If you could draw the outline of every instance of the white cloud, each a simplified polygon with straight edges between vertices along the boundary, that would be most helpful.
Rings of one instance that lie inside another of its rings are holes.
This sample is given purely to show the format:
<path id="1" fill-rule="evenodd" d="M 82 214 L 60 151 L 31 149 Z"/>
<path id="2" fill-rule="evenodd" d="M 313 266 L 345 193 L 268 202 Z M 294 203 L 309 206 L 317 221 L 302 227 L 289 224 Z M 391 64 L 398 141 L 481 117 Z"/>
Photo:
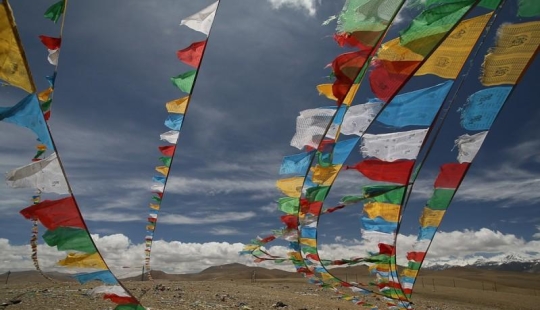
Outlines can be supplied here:
<path id="1" fill-rule="evenodd" d="M 240 231 L 234 228 L 226 227 L 215 227 L 210 230 L 209 233 L 213 235 L 238 235 L 242 234 Z"/>
<path id="2" fill-rule="evenodd" d="M 535 239 L 540 239 L 540 225 L 537 225 L 536 227 L 539 232 L 535 233 L 532 237 Z"/>
<path id="3" fill-rule="evenodd" d="M 274 213 L 278 211 L 276 202 L 275 204 L 274 202 L 267 204 L 261 207 L 260 206 L 260 210 L 268 213 Z"/>
<path id="4" fill-rule="evenodd" d="M 269 0 L 269 1 L 274 9 L 279 9 L 282 7 L 289 7 L 295 9 L 303 10 L 307 11 L 310 16 L 315 16 L 317 9 L 317 4 L 320 4 L 320 0 L 319 1 L 315 0 Z"/>
<path id="5" fill-rule="evenodd" d="M 182 215 L 170 214 L 160 216 L 159 222 L 163 224 L 189 224 L 193 225 L 206 224 L 211 224 L 228 222 L 235 221 L 241 221 L 250 219 L 256 216 L 256 212 L 231 212 L 209 213 L 203 213 L 197 214 L 191 217 L 186 216 Z"/>

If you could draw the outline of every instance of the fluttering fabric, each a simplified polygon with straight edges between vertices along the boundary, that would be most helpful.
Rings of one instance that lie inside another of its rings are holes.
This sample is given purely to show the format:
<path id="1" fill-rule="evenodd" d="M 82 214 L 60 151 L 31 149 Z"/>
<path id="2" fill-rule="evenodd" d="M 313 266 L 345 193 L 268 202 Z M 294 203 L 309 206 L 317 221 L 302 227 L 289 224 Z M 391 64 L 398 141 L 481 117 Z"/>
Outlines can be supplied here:
<path id="1" fill-rule="evenodd" d="M 33 188 L 46 193 L 68 194 L 69 191 L 65 177 L 61 169 L 56 153 L 51 153 L 47 158 L 13 170 L 6 174 L 6 181 L 9 186 L 15 188 Z"/>
<path id="2" fill-rule="evenodd" d="M 219 1 L 217 1 L 200 11 L 186 18 L 181 21 L 180 25 L 184 25 L 196 31 L 198 31 L 208 35 L 212 26 L 215 16 L 217 8 L 219 4 Z"/>
<path id="3" fill-rule="evenodd" d="M 29 93 L 33 93 L 36 91 L 34 83 L 31 76 L 27 61 L 26 61 L 15 23 L 12 18 L 12 11 L 7 1 L 1 1 L 0 8 L 0 79 L 14 86 L 22 89 Z"/>
<path id="4" fill-rule="evenodd" d="M 518 16 L 523 17 L 529 17 L 540 16 L 540 2 L 532 0 L 518 0 Z"/>
<path id="5" fill-rule="evenodd" d="M 305 146 L 309 146 L 315 148 L 317 148 L 322 139 L 336 112 L 336 108 L 330 107 L 328 108 L 309 109 L 307 110 L 301 111 L 296 121 L 296 132 L 291 141 L 290 145 L 299 149 L 301 149 Z"/>
<path id="6" fill-rule="evenodd" d="M 53 230 L 59 227 L 76 227 L 86 229 L 78 209 L 72 196 L 56 200 L 45 200 L 37 204 L 27 207 L 19 212 L 27 219 L 32 219 L 37 218 L 48 230 Z"/>
<path id="7" fill-rule="evenodd" d="M 385 108 L 376 119 L 377 122 L 394 127 L 399 128 L 410 126 L 430 126 L 435 116 L 439 110 L 451 88 L 454 81 L 448 81 L 432 87 L 427 88 L 399 95 L 393 98 L 391 102 Z"/>
<path id="8" fill-rule="evenodd" d="M 461 110 L 461 126 L 468 130 L 485 130 L 489 129 L 509 95 L 513 87 L 494 87 L 481 90 L 475 93 L 468 98 L 467 103 Z"/>
<path id="9" fill-rule="evenodd" d="M 457 146 L 459 151 L 458 158 L 458 162 L 461 163 L 468 162 L 468 163 L 472 162 L 483 143 L 487 135 L 488 131 L 484 131 L 473 135 L 466 134 L 459 136 L 455 143 Z"/>
<path id="10" fill-rule="evenodd" d="M 42 144 L 46 145 L 48 149 L 53 149 L 52 141 L 36 95 L 32 93 L 23 99 L 13 107 L 0 107 L 0 121 L 3 121 L 15 124 L 30 129 L 37 135 L 38 139 Z"/>
<path id="11" fill-rule="evenodd" d="M 180 60 L 188 65 L 193 67 L 198 68 L 202 58 L 203 52 L 205 48 L 206 44 L 206 40 L 198 42 L 192 43 L 188 48 L 182 49 L 177 52 L 177 56 Z"/>
<path id="12" fill-rule="evenodd" d="M 431 55 L 415 74 L 417 76 L 429 74 L 433 74 L 443 78 L 452 79 L 456 79 L 458 75 L 487 24 L 493 14 L 491 11 L 490 13 L 466 20 L 457 25 L 448 37 L 444 41 Z"/>
<path id="13" fill-rule="evenodd" d="M 89 273 L 77 274 L 73 276 L 79 283 L 83 284 L 87 283 L 91 281 L 97 280 L 107 284 L 118 284 L 118 282 L 112 273 L 108 270 L 102 270 L 104 271 L 100 271 Z M 109 292 L 105 292 L 103 293 L 107 293 Z"/>
<path id="14" fill-rule="evenodd" d="M 415 159 L 418 153 L 428 131 L 428 129 L 418 129 L 409 131 L 384 134 L 364 134 L 360 151 L 364 157 L 374 157 L 385 161 L 392 162 L 399 159 Z"/>
<path id="15" fill-rule="evenodd" d="M 540 21 L 502 25 L 499 30 L 497 44 L 485 58 L 483 65 L 483 72 L 481 78 L 482 85 L 489 86 L 508 84 L 516 84 L 521 76 L 527 65 L 535 54 L 540 44 Z"/>
<path id="16" fill-rule="evenodd" d="M 60 0 L 54 4 L 49 7 L 44 14 L 44 17 L 49 19 L 56 23 L 60 17 L 64 12 L 65 6 L 65 0 Z"/>
<path id="17" fill-rule="evenodd" d="M 370 103 L 355 105 L 350 107 L 347 111 L 344 117 L 343 122 L 340 130 L 342 134 L 351 135 L 355 135 L 362 136 L 366 130 L 375 118 L 384 105 L 380 102 L 368 102 Z"/>

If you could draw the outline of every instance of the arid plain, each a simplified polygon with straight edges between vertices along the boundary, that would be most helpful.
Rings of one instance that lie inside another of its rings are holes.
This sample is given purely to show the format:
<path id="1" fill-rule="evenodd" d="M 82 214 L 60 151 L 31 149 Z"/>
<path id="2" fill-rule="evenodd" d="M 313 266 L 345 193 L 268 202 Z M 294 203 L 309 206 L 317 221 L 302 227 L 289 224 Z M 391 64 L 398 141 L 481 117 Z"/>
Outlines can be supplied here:
<path id="1" fill-rule="evenodd" d="M 174 275 L 158 272 L 154 272 L 155 281 L 141 281 L 140 277 L 122 280 L 126 287 L 139 298 L 147 309 L 292 309 L 296 310 L 329 309 L 372 309 L 342 300 L 334 293 L 310 284 L 298 274 L 275 270 L 232 264 L 223 266 L 212 267 L 197 274 L 183 275 Z M 540 275 L 536 273 L 493 271 L 468 268 L 453 268 L 440 271 L 423 270 L 416 284 L 413 299 L 416 309 L 482 310 L 493 309 L 509 310 L 539 309 L 540 301 Z M 87 292 L 92 288 L 101 284 L 96 282 L 80 285 L 64 275 L 51 274 L 55 282 L 50 282 L 34 271 L 12 273 L 6 285 L 6 274 L 0 275 L 2 286 L 0 293 L 0 309 L 48 309 L 55 310 L 74 309 L 89 310 L 114 309 L 114 304 L 104 300 L 99 296 L 88 296 Z M 334 274 L 350 281 L 367 282 L 366 271 L 363 267 L 335 269 Z M 386 302 L 375 295 L 368 295 L 366 301 L 380 309 L 386 309 Z M 255 269 L 257 281 L 253 284 L 250 277 Z"/>

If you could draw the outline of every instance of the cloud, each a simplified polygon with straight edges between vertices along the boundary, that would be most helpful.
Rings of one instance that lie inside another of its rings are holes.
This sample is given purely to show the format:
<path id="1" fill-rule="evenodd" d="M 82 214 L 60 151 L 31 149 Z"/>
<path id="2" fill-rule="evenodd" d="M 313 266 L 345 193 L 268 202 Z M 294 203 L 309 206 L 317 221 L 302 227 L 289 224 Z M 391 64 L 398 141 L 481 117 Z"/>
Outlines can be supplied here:
<path id="1" fill-rule="evenodd" d="M 234 228 L 226 227 L 215 227 L 209 231 L 210 234 L 215 235 L 237 235 L 242 234 L 241 232 Z"/>
<path id="2" fill-rule="evenodd" d="M 295 9 L 308 11 L 306 12 L 311 16 L 315 16 L 317 9 L 317 4 L 320 4 L 320 0 L 319 1 L 315 0 L 269 0 L 269 1 L 274 9 L 279 9 L 283 7 L 289 7 Z"/>
<path id="3" fill-rule="evenodd" d="M 190 225 L 211 224 L 228 222 L 235 221 L 241 221 L 250 219 L 256 216 L 256 213 L 251 211 L 247 212 L 230 212 L 208 213 L 203 213 L 195 214 L 191 217 L 182 215 L 171 214 L 161 215 L 158 221 L 162 224 L 185 224 Z"/>
<path id="4" fill-rule="evenodd" d="M 533 235 L 532 237 L 535 239 L 540 239 L 540 225 L 537 225 L 536 227 L 538 231 L 538 232 Z"/>

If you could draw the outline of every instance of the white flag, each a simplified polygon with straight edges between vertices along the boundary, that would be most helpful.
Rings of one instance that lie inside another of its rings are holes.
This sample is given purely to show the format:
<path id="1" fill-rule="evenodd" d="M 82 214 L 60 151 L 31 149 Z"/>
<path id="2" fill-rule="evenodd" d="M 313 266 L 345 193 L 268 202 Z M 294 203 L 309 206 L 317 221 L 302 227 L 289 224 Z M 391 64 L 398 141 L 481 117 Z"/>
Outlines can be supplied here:
<path id="1" fill-rule="evenodd" d="M 161 184 L 154 184 L 151 186 L 151 190 L 154 192 L 156 192 L 163 193 L 165 185 Z"/>
<path id="2" fill-rule="evenodd" d="M 416 159 L 428 130 L 429 129 L 416 130 L 384 134 L 365 134 L 363 138 L 362 145 L 360 151 L 364 157 L 375 157 L 382 160 L 390 162 L 400 159 Z"/>
<path id="3" fill-rule="evenodd" d="M 130 297 L 130 296 L 125 290 L 125 289 L 120 286 L 116 285 L 112 286 L 102 285 L 104 286 L 99 286 L 92 289 L 88 294 L 89 295 L 94 296 L 92 295 L 107 294 L 112 294 L 123 297 Z"/>
<path id="4" fill-rule="evenodd" d="M 366 103 L 352 106 L 348 109 L 345 115 L 341 128 L 341 133 L 348 135 L 355 135 L 362 136 L 371 123 L 375 118 L 382 107 L 384 103 Z"/>
<path id="5" fill-rule="evenodd" d="M 66 180 L 61 169 L 56 153 L 52 153 L 51 155 L 44 159 L 16 169 L 6 173 L 6 181 L 8 186 L 15 188 L 34 188 L 46 193 L 68 194 L 69 192 Z"/>
<path id="6" fill-rule="evenodd" d="M 176 144 L 179 136 L 179 131 L 172 130 L 161 134 L 160 137 L 161 140 L 166 141 L 172 144 Z"/>
<path id="7" fill-rule="evenodd" d="M 459 163 L 465 162 L 469 163 L 473 160 L 483 143 L 487 135 L 488 131 L 484 131 L 471 136 L 467 134 L 461 136 L 454 142 L 458 147 L 459 152 L 458 159 Z"/>
<path id="8" fill-rule="evenodd" d="M 186 18 L 181 21 L 180 25 L 184 25 L 196 31 L 202 32 L 208 36 L 213 22 L 218 5 L 220 1 L 216 1 L 216 2 L 212 4 L 204 9 Z"/>
<path id="9" fill-rule="evenodd" d="M 48 59 L 49 63 L 52 65 L 57 66 L 58 64 L 59 55 L 60 53 L 60 49 L 58 49 L 52 50 L 48 49 L 48 54 L 49 52 Z"/>
<path id="10" fill-rule="evenodd" d="M 310 109 L 301 111 L 299 116 L 297 117 L 296 126 L 296 132 L 291 141 L 290 145 L 301 150 L 304 146 L 308 146 L 316 148 L 322 140 L 324 134 L 333 117 L 336 112 L 336 108 L 319 108 L 317 109 Z M 335 137 L 336 128 L 330 128 L 328 132 L 327 136 L 331 138 Z"/>

